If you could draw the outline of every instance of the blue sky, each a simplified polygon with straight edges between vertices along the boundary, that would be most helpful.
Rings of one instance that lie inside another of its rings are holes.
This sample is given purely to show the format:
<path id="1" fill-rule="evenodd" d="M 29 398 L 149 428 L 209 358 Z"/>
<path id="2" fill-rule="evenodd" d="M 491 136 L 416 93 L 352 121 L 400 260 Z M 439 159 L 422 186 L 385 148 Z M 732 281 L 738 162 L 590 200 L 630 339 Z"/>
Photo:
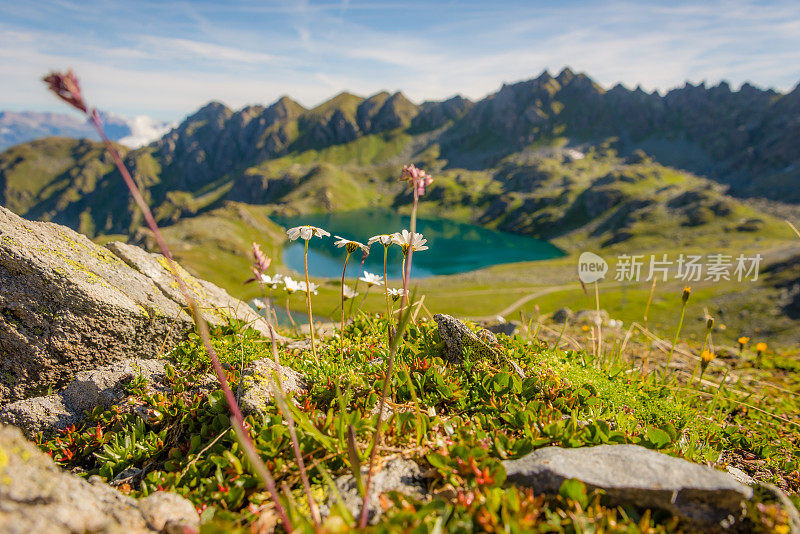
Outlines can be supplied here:
<path id="1" fill-rule="evenodd" d="M 278 2 L 247 0 L 223 2 L 88 0 L 0 0 L 0 110 L 65 111 L 65 107 L 48 94 L 39 80 L 48 70 L 72 67 L 81 78 L 87 98 L 97 107 L 125 115 L 146 114 L 162 120 L 177 120 L 213 98 L 233 107 L 270 103 L 286 93 L 306 106 L 313 106 L 344 90 L 367 96 L 381 90 L 401 90 L 414 101 L 441 99 L 458 93 L 476 100 L 498 89 L 502 84 L 530 78 L 547 69 L 557 74 L 565 65 L 588 74 L 607 88 L 616 83 L 664 91 L 690 81 L 714 84 L 725 78 L 736 88 L 744 81 L 788 91 L 800 81 L 800 9 L 795 0 L 772 2 L 736 1 L 679 2 L 589 1 L 450 1 L 400 1 Z"/>

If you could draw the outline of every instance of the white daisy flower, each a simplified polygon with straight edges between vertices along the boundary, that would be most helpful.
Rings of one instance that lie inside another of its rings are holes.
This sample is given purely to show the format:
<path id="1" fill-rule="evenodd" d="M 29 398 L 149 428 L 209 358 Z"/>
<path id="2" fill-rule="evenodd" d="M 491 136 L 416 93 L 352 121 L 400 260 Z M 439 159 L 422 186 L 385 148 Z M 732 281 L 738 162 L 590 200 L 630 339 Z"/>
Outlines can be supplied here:
<path id="1" fill-rule="evenodd" d="M 387 290 L 389 295 L 395 302 L 398 301 L 404 294 L 408 296 L 408 292 L 401 288 L 395 289 L 391 288 Z"/>
<path id="2" fill-rule="evenodd" d="M 318 285 L 312 282 L 310 282 L 307 286 L 306 282 L 299 282 L 299 290 L 307 293 L 311 293 L 318 296 Z"/>
<path id="3" fill-rule="evenodd" d="M 276 274 L 272 276 L 269 276 L 265 274 L 260 274 L 260 282 L 262 285 L 270 287 L 272 289 L 276 289 L 281 284 L 283 280 L 283 276 L 279 274 Z"/>
<path id="4" fill-rule="evenodd" d="M 421 233 L 412 233 L 405 229 L 400 232 L 392 234 L 392 242 L 402 247 L 403 255 L 407 255 L 409 248 L 412 248 L 414 252 L 423 251 L 429 248 L 425 245 L 427 241 Z"/>
<path id="5" fill-rule="evenodd" d="M 252 304 L 259 310 L 261 310 L 265 308 L 266 307 L 264 303 L 261 299 L 256 298 L 252 300 Z"/>
<path id="6" fill-rule="evenodd" d="M 330 236 L 330 233 L 320 228 L 309 225 L 303 225 L 287 230 L 287 235 L 292 242 L 300 238 L 306 241 L 310 240 L 312 237 L 316 236 L 321 238 Z"/>
<path id="7" fill-rule="evenodd" d="M 290 277 L 286 276 L 288 277 L 284 277 L 283 282 L 285 291 L 289 294 L 292 294 L 298 291 L 304 290 L 301 287 L 300 282 L 296 281 Z"/>
<path id="8" fill-rule="evenodd" d="M 369 287 L 376 286 L 383 286 L 383 277 L 376 274 L 371 273 L 367 271 L 364 271 L 362 276 L 358 279 L 368 284 Z"/>
<path id="9" fill-rule="evenodd" d="M 381 234 L 371 237 L 368 241 L 368 245 L 371 245 L 376 242 L 380 242 L 384 247 L 389 247 L 392 243 L 392 234 Z"/>
<path id="10" fill-rule="evenodd" d="M 368 254 L 370 248 L 366 245 L 357 241 L 347 239 L 340 236 L 334 236 L 337 240 L 334 245 L 340 248 L 345 247 L 348 253 L 351 254 L 360 248 L 364 254 Z"/>
<path id="11" fill-rule="evenodd" d="M 345 284 L 343 287 L 343 294 L 344 300 L 349 300 L 357 296 L 359 293 L 355 292 L 354 289 Z"/>

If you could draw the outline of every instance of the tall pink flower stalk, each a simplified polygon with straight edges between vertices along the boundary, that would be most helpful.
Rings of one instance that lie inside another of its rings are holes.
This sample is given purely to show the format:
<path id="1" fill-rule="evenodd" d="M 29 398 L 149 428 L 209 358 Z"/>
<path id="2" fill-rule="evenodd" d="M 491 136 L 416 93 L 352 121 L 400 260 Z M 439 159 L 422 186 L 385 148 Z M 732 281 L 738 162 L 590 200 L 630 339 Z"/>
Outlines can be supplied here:
<path id="1" fill-rule="evenodd" d="M 403 167 L 400 180 L 408 182 L 413 191 L 413 201 L 410 224 L 410 232 L 411 236 L 416 236 L 416 220 L 419 198 L 425 193 L 426 189 L 433 182 L 433 178 L 424 171 L 412 164 L 407 166 Z M 410 246 L 405 264 L 405 272 L 403 273 L 404 291 L 401 302 L 401 310 L 406 304 L 409 280 L 411 269 L 414 248 Z"/>
<path id="2" fill-rule="evenodd" d="M 179 274 L 172 256 L 148 205 L 125 165 L 118 151 L 106 135 L 98 111 L 88 107 L 83 97 L 77 76 L 70 70 L 65 73 L 52 72 L 43 79 L 51 91 L 68 104 L 87 115 L 106 147 L 153 235 L 191 311 L 199 333 L 211 360 L 218 380 L 232 415 L 231 421 L 237 435 L 243 443 L 243 447 L 258 473 L 264 479 L 276 507 L 276 511 L 288 532 L 292 532 L 292 525 L 279 499 L 274 479 L 259 457 L 246 426 L 242 413 L 228 383 L 225 372 L 210 340 L 209 329 L 199 307 Z"/>

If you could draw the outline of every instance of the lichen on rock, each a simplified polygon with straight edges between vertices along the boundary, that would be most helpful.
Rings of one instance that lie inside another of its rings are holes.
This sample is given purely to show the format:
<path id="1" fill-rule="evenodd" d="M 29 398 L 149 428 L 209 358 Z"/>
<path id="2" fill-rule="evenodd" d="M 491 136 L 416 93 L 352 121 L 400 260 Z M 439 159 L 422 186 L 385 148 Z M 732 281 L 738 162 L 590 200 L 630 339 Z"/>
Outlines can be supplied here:
<path id="1" fill-rule="evenodd" d="M 502 351 L 498 348 L 496 336 L 487 330 L 481 330 L 480 335 L 474 332 L 462 322 L 449 315 L 443 314 L 437 314 L 433 316 L 438 326 L 439 335 L 445 346 L 445 358 L 452 362 L 461 362 L 466 352 L 470 354 L 472 358 L 480 360 L 498 361 L 503 356 Z"/>

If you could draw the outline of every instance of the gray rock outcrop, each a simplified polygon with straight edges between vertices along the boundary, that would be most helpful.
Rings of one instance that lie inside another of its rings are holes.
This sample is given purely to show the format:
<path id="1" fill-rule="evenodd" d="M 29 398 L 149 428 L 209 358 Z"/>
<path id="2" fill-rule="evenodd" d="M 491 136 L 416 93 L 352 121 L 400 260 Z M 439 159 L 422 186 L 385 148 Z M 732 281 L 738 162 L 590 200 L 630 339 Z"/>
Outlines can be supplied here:
<path id="1" fill-rule="evenodd" d="M 66 227 L 50 223 L 26 221 L 0 206 L 0 403 L 42 394 L 50 388 L 63 386 L 79 372 L 131 357 L 154 358 L 173 347 L 193 325 L 192 319 L 183 309 L 185 303 L 176 283 L 171 279 L 162 257 L 118 242 L 105 249 Z M 197 279 L 179 269 L 208 321 L 213 324 L 223 323 L 231 315 L 246 322 L 264 334 L 269 333 L 253 310 L 214 285 Z"/>
<path id="2" fill-rule="evenodd" d="M 47 433 L 77 423 L 83 419 L 86 412 L 90 412 L 95 407 L 108 408 L 122 400 L 126 394 L 125 386 L 136 376 L 142 376 L 149 382 L 159 384 L 165 375 L 166 360 L 158 359 L 130 359 L 92 370 L 79 372 L 74 379 L 63 391 L 50 395 L 19 400 L 8 404 L 0 409 L 0 422 L 17 426 L 29 437 L 41 432 Z"/>
<path id="3" fill-rule="evenodd" d="M 57 468 L 50 459 L 32 444 L 26 441 L 18 429 L 3 425 L 0 429 L 0 531 L 9 534 L 27 534 L 34 532 L 53 534 L 106 533 L 143 534 L 162 533 L 169 534 L 198 532 L 199 520 L 192 504 L 176 494 L 157 493 L 139 501 L 122 494 L 95 477 L 88 481 Z"/>
<path id="4" fill-rule="evenodd" d="M 267 323 L 246 303 L 232 297 L 223 289 L 207 281 L 194 277 L 176 263 L 180 277 L 184 280 L 193 299 L 197 302 L 209 324 L 216 325 L 227 324 L 229 318 L 233 316 L 249 325 L 264 336 L 270 336 Z M 105 247 L 131 267 L 149 278 L 165 296 L 184 307 L 188 306 L 185 297 L 169 269 L 168 263 L 162 255 L 148 252 L 138 247 L 120 242 L 111 242 Z M 277 340 L 283 343 L 288 339 L 276 334 Z"/>
<path id="5" fill-rule="evenodd" d="M 557 492 L 565 480 L 576 479 L 586 484 L 588 488 L 605 490 L 606 498 L 613 504 L 632 504 L 646 508 L 659 508 L 697 523 L 714 524 L 736 521 L 743 514 L 743 503 L 754 495 L 751 488 L 738 482 L 729 474 L 635 445 L 602 445 L 593 447 L 570 449 L 551 447 L 540 449 L 516 460 L 503 461 L 509 483 L 533 488 L 535 492 Z"/>
<path id="6" fill-rule="evenodd" d="M 108 250 L 98 246 L 85 237 L 63 226 L 27 221 L 0 206 L 0 403 L 42 393 L 50 386 L 62 386 L 79 371 L 93 368 L 132 356 L 156 357 L 163 345 L 169 346 L 177 342 L 182 331 L 191 326 L 191 318 L 173 301 L 168 298 L 144 275 L 132 269 Z M 173 319 L 177 325 L 170 334 Z"/>

